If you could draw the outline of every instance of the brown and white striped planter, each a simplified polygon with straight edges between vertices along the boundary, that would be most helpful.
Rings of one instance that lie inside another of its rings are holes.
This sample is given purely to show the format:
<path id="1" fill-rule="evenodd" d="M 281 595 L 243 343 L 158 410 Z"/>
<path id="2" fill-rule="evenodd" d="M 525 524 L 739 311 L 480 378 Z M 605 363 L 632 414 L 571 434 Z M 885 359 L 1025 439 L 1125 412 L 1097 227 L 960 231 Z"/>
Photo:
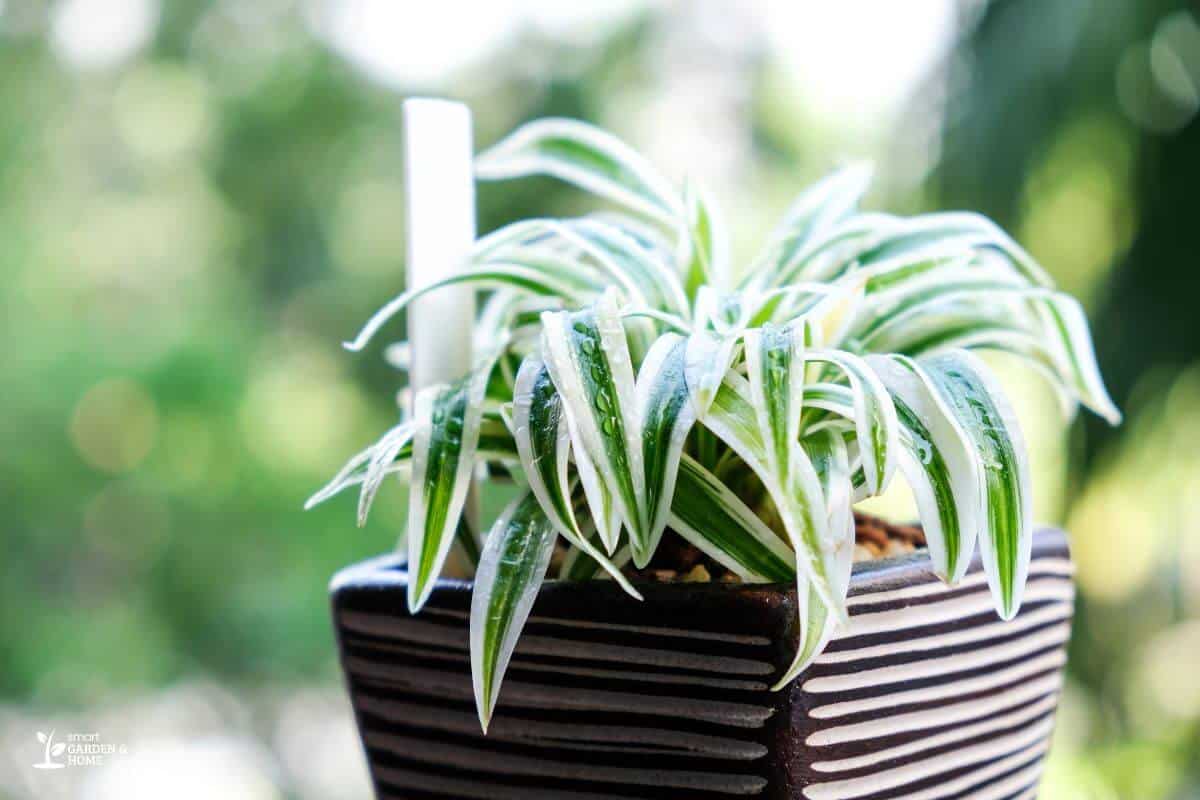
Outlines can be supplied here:
<path id="1" fill-rule="evenodd" d="M 1073 611 L 1072 567 L 1062 531 L 1038 530 L 1025 600 L 1019 616 L 1006 623 L 996 617 L 978 561 L 961 585 L 949 589 L 932 576 L 924 553 L 856 565 L 850 589 L 850 625 L 790 687 L 777 693 L 768 688 L 790 659 L 795 626 L 794 596 L 786 587 L 715 584 L 645 584 L 641 604 L 607 581 L 545 585 L 514 655 L 488 735 L 481 735 L 474 708 L 468 660 L 469 582 L 442 580 L 418 618 L 405 613 L 406 573 L 390 555 L 343 570 L 332 582 L 333 606 L 345 674 L 379 798 L 479 798 L 490 800 L 754 797 L 775 800 L 1034 798 L 1051 734 Z"/>

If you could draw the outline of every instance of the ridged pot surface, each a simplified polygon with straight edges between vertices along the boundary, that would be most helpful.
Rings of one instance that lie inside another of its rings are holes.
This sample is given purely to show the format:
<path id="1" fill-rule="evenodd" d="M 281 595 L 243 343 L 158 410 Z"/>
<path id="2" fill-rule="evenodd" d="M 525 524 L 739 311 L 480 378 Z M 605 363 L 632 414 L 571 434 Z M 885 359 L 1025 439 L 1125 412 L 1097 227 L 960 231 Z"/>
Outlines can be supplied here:
<path id="1" fill-rule="evenodd" d="M 768 689 L 791 659 L 795 632 L 794 592 L 777 585 L 643 584 L 641 604 L 607 581 L 545 584 L 513 657 L 487 737 L 481 734 L 473 703 L 468 651 L 469 582 L 442 580 L 417 618 L 405 611 L 406 573 L 393 555 L 374 559 L 339 572 L 331 586 L 342 664 L 379 798 L 481 798 L 488 800 L 757 797 L 766 800 L 824 800 L 902 798 L 1034 798 L 1051 732 L 1073 609 L 1072 569 L 1063 532 L 1045 528 L 1035 534 L 1033 559 L 1022 612 L 1008 623 L 996 618 L 978 560 L 960 585 L 948 589 L 929 572 L 925 554 L 856 565 L 850 588 L 850 624 L 807 671 L 782 692 Z"/>

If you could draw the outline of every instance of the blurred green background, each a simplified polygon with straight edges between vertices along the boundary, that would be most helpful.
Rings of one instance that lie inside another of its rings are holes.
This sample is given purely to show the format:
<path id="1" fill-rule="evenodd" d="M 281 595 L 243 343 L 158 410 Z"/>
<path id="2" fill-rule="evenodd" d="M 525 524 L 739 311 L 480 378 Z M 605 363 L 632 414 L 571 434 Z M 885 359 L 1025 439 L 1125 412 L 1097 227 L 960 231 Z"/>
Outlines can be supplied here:
<path id="1" fill-rule="evenodd" d="M 399 101 L 414 92 L 453 96 L 472 104 L 481 147 L 529 117 L 564 114 L 605 124 L 646 152 L 673 177 L 701 180 L 721 199 L 744 257 L 802 185 L 848 158 L 874 158 L 880 174 L 869 204 L 901 211 L 977 208 L 1009 228 L 1090 311 L 1103 372 L 1128 422 L 1114 432 L 1092 418 L 1065 428 L 1046 387 L 1000 363 L 1035 451 L 1039 519 L 1068 525 L 1079 566 L 1080 604 L 1057 739 L 1042 798 L 1200 799 L 1200 338 L 1197 188 L 1200 182 L 1200 19 L 1183 0 L 964 0 L 644 3 L 337 1 L 0 0 L 0 398 L 0 493 L 4 554 L 0 561 L 0 798 L 367 797 L 360 754 L 340 691 L 325 586 L 338 567 L 391 548 L 404 518 L 401 491 L 385 496 L 365 530 L 355 530 L 348 501 L 301 513 L 304 497 L 391 421 L 401 380 L 374 351 L 353 357 L 338 344 L 404 283 Z M 529 213 L 570 213 L 587 207 L 580 194 L 545 180 L 479 188 L 481 231 Z M 36 773 L 37 730 L 92 731 L 131 750 L 103 767 Z"/>

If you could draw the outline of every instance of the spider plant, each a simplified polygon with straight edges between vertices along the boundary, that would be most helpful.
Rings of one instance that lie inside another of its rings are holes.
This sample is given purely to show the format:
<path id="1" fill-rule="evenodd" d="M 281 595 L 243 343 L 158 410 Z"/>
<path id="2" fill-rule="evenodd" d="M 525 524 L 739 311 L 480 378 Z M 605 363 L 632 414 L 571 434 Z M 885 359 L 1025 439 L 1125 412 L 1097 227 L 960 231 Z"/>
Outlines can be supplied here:
<path id="1" fill-rule="evenodd" d="M 565 180 L 608 201 L 609 210 L 576 218 L 517 221 L 477 241 L 468 263 L 445 280 L 395 297 L 345 346 L 360 351 L 389 320 L 424 293 L 466 282 L 488 293 L 472 332 L 479 363 L 456 383 L 420 389 L 406 418 L 352 460 L 309 504 L 358 485 L 360 525 L 386 475 L 408 476 L 408 606 L 415 614 L 427 600 L 453 546 L 476 566 L 470 624 L 471 665 L 479 717 L 486 730 L 508 661 L 561 538 L 566 554 L 554 578 L 571 582 L 607 576 L 638 597 L 622 567 L 647 565 L 668 527 L 745 582 L 790 582 L 797 590 L 800 635 L 795 659 L 777 685 L 785 685 L 810 663 L 844 620 L 855 533 L 852 504 L 884 491 L 899 471 L 914 492 L 934 572 L 949 584 L 963 577 L 978 547 L 998 616 L 1010 619 L 1020 607 L 1031 551 L 1031 491 L 1026 449 L 1010 403 L 974 349 L 1016 353 L 1050 379 L 1069 411 L 1081 403 L 1115 424 L 1120 418 L 1099 377 L 1084 313 L 1013 239 L 977 213 L 942 213 L 908 217 L 858 210 L 871 170 L 855 165 L 836 172 L 799 195 L 754 261 L 733 271 L 721 216 L 708 197 L 690 185 L 679 191 L 640 156 L 610 134 L 576 121 L 550 119 L 527 124 L 476 159 L 479 181 L 543 174 Z M 523 489 L 483 536 L 463 519 L 470 482 L 488 470 L 512 476 Z"/>

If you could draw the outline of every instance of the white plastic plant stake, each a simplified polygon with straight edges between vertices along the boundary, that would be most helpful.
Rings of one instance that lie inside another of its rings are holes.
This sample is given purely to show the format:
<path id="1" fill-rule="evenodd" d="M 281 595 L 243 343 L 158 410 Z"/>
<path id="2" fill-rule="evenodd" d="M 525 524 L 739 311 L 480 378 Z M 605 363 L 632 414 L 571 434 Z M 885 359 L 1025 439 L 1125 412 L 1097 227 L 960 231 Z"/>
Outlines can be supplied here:
<path id="1" fill-rule="evenodd" d="M 404 101 L 403 110 L 407 242 L 407 283 L 409 289 L 423 287 L 451 274 L 465 266 L 475 239 L 475 208 L 471 111 L 465 104 L 441 99 L 415 98 Z M 424 296 L 413 302 L 408 310 L 408 337 L 411 355 L 409 374 L 412 399 L 425 386 L 455 380 L 467 374 L 472 366 L 472 336 L 475 314 L 474 288 L 465 285 L 448 287 Z M 476 487 L 472 484 L 465 513 L 474 530 L 478 530 L 478 507 Z"/>
<path id="2" fill-rule="evenodd" d="M 445 100 L 420 98 L 406 100 L 403 105 L 407 244 L 407 282 L 410 289 L 427 285 L 458 271 L 466 262 L 475 237 L 475 214 L 471 112 L 464 104 Z M 408 328 L 411 351 L 410 385 L 414 393 L 424 387 L 464 376 L 472 366 L 472 334 L 475 314 L 474 291 L 470 286 L 452 286 L 414 300 L 408 311 Z"/>

